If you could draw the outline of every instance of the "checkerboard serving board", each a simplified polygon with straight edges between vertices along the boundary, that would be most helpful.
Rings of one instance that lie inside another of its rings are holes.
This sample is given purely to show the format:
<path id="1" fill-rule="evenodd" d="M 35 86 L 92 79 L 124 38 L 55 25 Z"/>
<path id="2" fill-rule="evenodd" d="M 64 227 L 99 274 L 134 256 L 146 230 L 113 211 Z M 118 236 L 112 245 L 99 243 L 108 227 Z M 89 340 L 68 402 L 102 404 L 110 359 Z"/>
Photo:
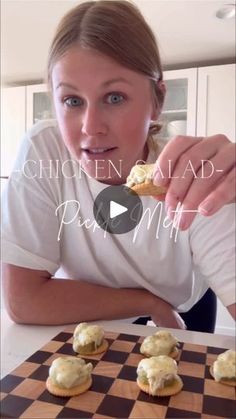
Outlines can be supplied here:
<path id="1" fill-rule="evenodd" d="M 8 375 L 1 380 L 1 417 L 28 418 L 133 418 L 206 418 L 236 418 L 235 397 L 235 388 L 217 383 L 212 378 L 209 372 L 209 367 L 224 349 L 186 343 L 181 343 L 178 360 L 178 371 L 184 383 L 183 389 L 179 394 L 169 397 L 156 397 L 150 396 L 140 391 L 136 383 L 136 370 L 138 363 L 143 357 L 139 351 L 143 337 L 125 334 L 106 332 L 105 336 L 109 342 L 109 349 L 105 353 L 94 356 L 82 357 L 87 361 L 92 363 L 94 367 L 92 376 L 93 384 L 89 391 L 81 395 L 70 398 L 55 397 L 46 390 L 45 383 L 48 376 L 49 366 L 56 357 L 66 355 L 75 355 L 72 348 L 72 339 L 73 329 L 67 328 Z"/>

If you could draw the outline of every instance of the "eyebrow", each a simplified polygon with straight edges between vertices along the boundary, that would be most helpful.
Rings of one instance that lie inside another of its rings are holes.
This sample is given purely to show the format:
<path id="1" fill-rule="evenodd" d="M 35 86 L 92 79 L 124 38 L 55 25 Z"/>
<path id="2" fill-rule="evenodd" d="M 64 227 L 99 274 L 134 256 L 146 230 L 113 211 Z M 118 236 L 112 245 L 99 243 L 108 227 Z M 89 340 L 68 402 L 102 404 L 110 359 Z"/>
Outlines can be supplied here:
<path id="1" fill-rule="evenodd" d="M 133 84 L 124 78 L 122 77 L 118 77 L 120 78 L 115 78 L 108 80 L 103 83 L 102 84 L 103 87 L 107 87 L 112 84 L 114 83 L 121 82 L 125 83 L 129 85 L 131 85 Z M 78 90 L 77 87 L 72 85 L 72 84 L 65 82 L 61 82 L 57 85 L 56 89 L 60 88 L 61 87 L 67 87 L 77 91 Z"/>

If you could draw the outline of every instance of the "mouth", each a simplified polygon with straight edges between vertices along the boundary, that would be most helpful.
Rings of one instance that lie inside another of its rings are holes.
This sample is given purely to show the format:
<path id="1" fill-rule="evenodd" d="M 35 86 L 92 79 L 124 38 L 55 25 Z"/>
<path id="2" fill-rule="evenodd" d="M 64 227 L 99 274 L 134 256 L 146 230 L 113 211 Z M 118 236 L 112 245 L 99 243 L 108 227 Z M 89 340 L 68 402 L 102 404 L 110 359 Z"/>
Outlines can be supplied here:
<path id="1" fill-rule="evenodd" d="M 96 156 L 100 158 L 103 157 L 107 157 L 108 153 L 109 154 L 116 149 L 118 148 L 116 147 L 111 147 L 103 148 L 99 147 L 101 148 L 82 148 L 82 152 L 91 158 L 95 158 Z"/>

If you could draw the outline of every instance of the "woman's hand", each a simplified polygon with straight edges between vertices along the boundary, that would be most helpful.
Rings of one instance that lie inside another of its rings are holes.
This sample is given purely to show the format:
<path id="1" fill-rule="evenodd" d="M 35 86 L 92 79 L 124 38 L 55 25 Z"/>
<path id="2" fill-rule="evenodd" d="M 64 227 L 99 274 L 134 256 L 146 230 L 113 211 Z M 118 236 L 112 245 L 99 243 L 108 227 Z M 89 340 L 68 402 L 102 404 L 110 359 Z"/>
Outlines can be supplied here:
<path id="1" fill-rule="evenodd" d="M 175 328 L 180 329 L 186 329 L 186 326 L 183 320 L 170 304 L 163 300 L 158 297 L 154 297 L 154 303 L 152 307 L 151 312 L 150 314 L 153 322 L 159 327 Z"/>
<path id="2" fill-rule="evenodd" d="M 160 155 L 156 163 L 156 170 L 154 176 L 154 183 L 168 187 L 168 191 L 166 195 L 165 202 L 167 213 L 169 218 L 173 219 L 178 202 L 183 206 L 179 225 L 182 230 L 187 229 L 191 224 L 197 212 L 207 216 L 212 215 L 225 205 L 234 202 L 236 197 L 235 184 L 235 165 L 236 161 L 235 148 L 236 144 L 229 141 L 226 136 L 220 134 L 204 138 L 184 136 L 178 136 L 173 138 L 166 146 Z"/>

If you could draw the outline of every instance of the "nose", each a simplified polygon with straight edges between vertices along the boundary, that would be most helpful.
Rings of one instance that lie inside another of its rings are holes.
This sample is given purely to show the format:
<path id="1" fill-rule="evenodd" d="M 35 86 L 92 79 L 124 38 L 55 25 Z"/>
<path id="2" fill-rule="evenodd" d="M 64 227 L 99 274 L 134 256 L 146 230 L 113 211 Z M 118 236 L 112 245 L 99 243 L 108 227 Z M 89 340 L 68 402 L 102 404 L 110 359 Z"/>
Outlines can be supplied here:
<path id="1" fill-rule="evenodd" d="M 85 110 L 83 115 L 82 124 L 82 133 L 89 136 L 92 136 L 100 134 L 106 134 L 107 130 L 107 125 L 104 120 L 104 116 L 101 109 L 98 107 L 92 105 L 88 105 Z"/>

